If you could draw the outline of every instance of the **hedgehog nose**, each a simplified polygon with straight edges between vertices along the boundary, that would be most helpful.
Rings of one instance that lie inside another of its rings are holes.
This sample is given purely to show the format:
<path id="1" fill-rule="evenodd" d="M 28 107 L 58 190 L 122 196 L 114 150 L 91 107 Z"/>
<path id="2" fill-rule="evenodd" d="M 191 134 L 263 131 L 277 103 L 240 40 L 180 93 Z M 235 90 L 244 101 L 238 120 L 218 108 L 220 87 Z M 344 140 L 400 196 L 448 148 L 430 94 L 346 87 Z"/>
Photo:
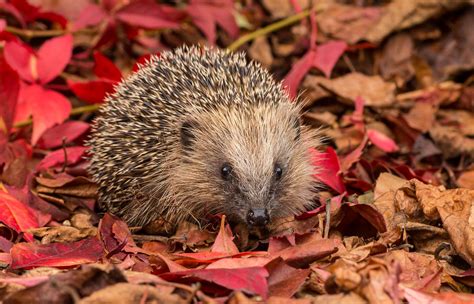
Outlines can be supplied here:
<path id="1" fill-rule="evenodd" d="M 247 215 L 247 223 L 253 226 L 263 226 L 269 223 L 269 218 L 267 210 L 263 208 L 256 208 L 249 210 L 249 211 Z"/>

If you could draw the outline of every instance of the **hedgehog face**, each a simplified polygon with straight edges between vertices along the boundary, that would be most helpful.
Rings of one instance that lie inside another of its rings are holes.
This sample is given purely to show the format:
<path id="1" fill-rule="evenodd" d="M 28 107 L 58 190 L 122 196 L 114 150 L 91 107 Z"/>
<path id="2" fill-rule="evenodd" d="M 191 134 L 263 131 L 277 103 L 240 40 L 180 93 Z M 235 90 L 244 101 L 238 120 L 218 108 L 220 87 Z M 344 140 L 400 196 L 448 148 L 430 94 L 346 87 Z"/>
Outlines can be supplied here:
<path id="1" fill-rule="evenodd" d="M 298 113 L 294 106 L 288 103 L 267 105 L 254 105 L 250 107 L 238 107 L 217 110 L 213 113 L 203 113 L 182 121 L 180 130 L 181 164 L 174 170 L 180 180 L 174 180 L 183 195 L 183 185 L 188 191 L 181 199 L 187 201 L 186 206 L 190 206 L 192 201 L 200 209 L 187 211 L 198 217 L 216 213 L 223 213 L 233 220 L 257 226 L 265 225 L 275 218 L 301 213 L 311 205 L 314 188 L 314 182 L 308 149 L 315 144 L 311 134 L 304 128 L 300 126 Z"/>

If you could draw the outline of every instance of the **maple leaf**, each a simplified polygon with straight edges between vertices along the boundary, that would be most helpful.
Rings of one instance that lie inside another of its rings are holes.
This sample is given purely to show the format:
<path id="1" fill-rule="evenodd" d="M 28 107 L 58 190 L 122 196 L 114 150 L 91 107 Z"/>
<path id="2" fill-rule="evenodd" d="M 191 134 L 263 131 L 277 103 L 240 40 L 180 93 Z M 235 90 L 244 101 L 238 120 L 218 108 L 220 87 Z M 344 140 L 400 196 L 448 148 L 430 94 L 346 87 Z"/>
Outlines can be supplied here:
<path id="1" fill-rule="evenodd" d="M 39 85 L 35 84 L 30 85 L 24 84 L 21 88 L 17 106 L 15 121 L 23 121 L 31 115 L 33 118 L 33 131 L 31 141 L 32 145 L 36 144 L 42 134 L 48 129 L 56 124 L 61 123 L 68 118 L 71 110 L 71 105 L 68 99 L 58 92 L 46 89 Z"/>
<path id="2" fill-rule="evenodd" d="M 86 147 L 80 146 L 70 147 L 64 149 L 60 149 L 49 153 L 36 167 L 36 170 L 40 170 L 63 164 L 66 161 L 65 154 L 67 154 L 67 163 L 70 165 L 79 162 L 87 149 Z"/>
<path id="3" fill-rule="evenodd" d="M 119 10 L 115 15 L 117 19 L 130 25 L 148 29 L 171 28 L 178 28 L 179 26 L 178 20 L 182 19 L 184 15 L 172 7 L 158 4 L 152 0 L 138 0 L 131 3 Z"/>
<path id="4" fill-rule="evenodd" d="M 5 59 L 12 68 L 17 71 L 22 79 L 27 82 L 38 82 L 41 84 L 45 84 L 49 82 L 59 75 L 64 69 L 70 60 L 72 55 L 73 41 L 72 35 L 66 35 L 50 39 L 43 44 L 36 53 L 27 45 L 16 41 L 11 41 L 6 43 L 4 51 Z"/>
<path id="5" fill-rule="evenodd" d="M 346 49 L 347 47 L 347 43 L 343 41 L 330 41 L 321 45 L 316 45 L 317 28 L 314 15 L 310 15 L 311 33 L 310 48 L 306 54 L 298 61 L 293 65 L 290 71 L 285 78 L 283 82 L 284 86 L 286 86 L 289 92 L 291 98 L 296 97 L 298 87 L 304 77 L 313 67 L 318 69 L 323 72 L 324 75 L 329 78 L 334 67 L 337 62 Z"/>
<path id="6" fill-rule="evenodd" d="M 138 33 L 135 29 L 140 28 L 152 29 L 169 28 L 175 29 L 179 27 L 181 22 L 186 16 L 185 12 L 164 4 L 159 4 L 152 0 L 136 0 L 129 3 L 121 7 L 122 3 L 118 1 L 114 1 L 108 2 L 102 1 L 100 5 L 90 4 L 83 9 L 74 23 L 73 29 L 78 30 L 88 26 L 96 25 L 102 22 L 106 22 L 105 30 L 95 46 L 97 48 L 105 44 L 112 43 L 117 40 L 117 27 L 121 24 L 126 25 L 126 29 L 129 35 L 131 27 L 133 34 L 128 36 L 132 40 Z"/>
<path id="7" fill-rule="evenodd" d="M 118 83 L 122 78 L 122 74 L 121 72 L 112 61 L 98 52 L 94 52 L 95 65 L 93 70 L 95 75 L 100 78 L 98 80 L 94 80 L 83 82 L 67 81 L 68 85 L 75 95 L 81 99 L 89 103 L 102 103 L 107 93 L 114 93 L 114 85 Z"/>
<path id="8" fill-rule="evenodd" d="M 166 280 L 174 280 L 185 277 L 193 277 L 210 282 L 211 282 L 231 290 L 241 290 L 253 294 L 258 294 L 266 298 L 268 291 L 268 284 L 266 279 L 269 275 L 268 271 L 263 267 L 257 267 L 250 267 L 234 269 L 227 269 L 223 268 L 219 269 L 194 269 L 170 273 L 165 273 L 159 276 Z"/>
<path id="9" fill-rule="evenodd" d="M 0 100 L 2 101 L 0 104 L 0 129 L 4 134 L 8 134 L 12 126 L 17 100 L 18 95 L 20 87 L 19 77 L 17 73 L 13 70 L 12 70 L 3 57 L 0 57 Z"/>
<path id="10" fill-rule="evenodd" d="M 11 256 L 12 260 L 11 267 L 13 269 L 38 267 L 39 266 L 45 266 L 64 267 L 96 262 L 103 254 L 104 248 L 96 236 L 76 242 L 69 243 L 34 244 L 20 243 L 14 245 L 11 250 Z"/>
<path id="11" fill-rule="evenodd" d="M 214 45 L 216 38 L 216 25 L 218 25 L 229 34 L 232 38 L 236 38 L 240 32 L 233 13 L 234 9 L 234 2 L 231 0 L 191 0 L 185 11 L 191 16 L 194 23 L 205 35 L 210 43 Z"/>
<path id="12" fill-rule="evenodd" d="M 32 5 L 26 0 L 11 0 L 4 3 L 0 1 L 0 8 L 4 10 L 9 13 L 17 19 L 23 27 L 26 27 L 26 23 L 30 23 L 35 21 L 39 19 L 42 19 L 57 23 L 64 29 L 67 25 L 67 19 L 61 15 L 54 12 L 47 11 L 43 11 L 37 6 Z"/>
<path id="13" fill-rule="evenodd" d="M 313 175 L 316 179 L 327 185 L 341 194 L 345 192 L 346 190 L 344 183 L 340 174 L 341 173 L 340 162 L 338 157 L 336 153 L 332 147 L 328 147 L 325 152 L 321 152 L 311 148 L 311 152 L 313 156 L 313 166 L 319 171 Z"/>
<path id="14" fill-rule="evenodd" d="M 62 146 L 64 140 L 66 144 L 75 140 L 88 131 L 90 127 L 88 123 L 81 121 L 67 121 L 67 122 L 57 125 L 45 131 L 39 140 L 37 146 L 40 148 L 47 149 L 56 148 Z"/>
<path id="15" fill-rule="evenodd" d="M 29 229 L 39 227 L 38 219 L 34 211 L 26 205 L 18 200 L 14 197 L 8 193 L 4 191 L 0 191 L 0 221 L 9 227 L 18 232 L 25 232 Z M 26 232 L 24 236 L 27 241 L 33 241 L 33 236 Z"/>

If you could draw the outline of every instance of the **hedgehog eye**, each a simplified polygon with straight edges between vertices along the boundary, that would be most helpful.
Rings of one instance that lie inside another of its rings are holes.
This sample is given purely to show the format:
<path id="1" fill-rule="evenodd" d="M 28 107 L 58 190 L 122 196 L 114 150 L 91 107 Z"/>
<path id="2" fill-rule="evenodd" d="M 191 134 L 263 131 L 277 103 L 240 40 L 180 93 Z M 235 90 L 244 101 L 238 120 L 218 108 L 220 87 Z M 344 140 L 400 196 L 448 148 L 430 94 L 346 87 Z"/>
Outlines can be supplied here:
<path id="1" fill-rule="evenodd" d="M 224 163 L 221 169 L 221 175 L 224 180 L 228 180 L 230 177 L 232 171 L 232 167 L 227 163 Z"/>
<path id="2" fill-rule="evenodd" d="M 277 180 L 279 180 L 281 177 L 283 173 L 283 170 L 280 165 L 276 164 L 278 165 L 275 165 L 275 167 L 274 172 Z"/>

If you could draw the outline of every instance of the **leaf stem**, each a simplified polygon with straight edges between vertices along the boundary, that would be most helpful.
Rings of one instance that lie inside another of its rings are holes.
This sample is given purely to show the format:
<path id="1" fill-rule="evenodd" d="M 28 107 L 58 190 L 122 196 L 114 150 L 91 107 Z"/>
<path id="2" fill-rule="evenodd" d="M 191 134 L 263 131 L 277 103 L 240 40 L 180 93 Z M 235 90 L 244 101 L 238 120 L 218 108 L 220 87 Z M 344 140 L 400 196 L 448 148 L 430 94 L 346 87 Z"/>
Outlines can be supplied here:
<path id="1" fill-rule="evenodd" d="M 310 15 L 312 11 L 311 9 L 307 9 L 295 15 L 286 18 L 271 24 L 263 28 L 259 29 L 255 31 L 242 36 L 235 41 L 226 48 L 231 51 L 236 50 L 244 44 L 257 38 L 268 34 L 290 25 L 299 21 Z"/>
<path id="2" fill-rule="evenodd" d="M 29 39 L 36 37 L 52 37 L 64 35 L 70 33 L 93 33 L 96 31 L 93 29 L 89 29 L 87 28 L 78 30 L 74 32 L 70 30 L 64 29 L 42 30 L 37 30 L 23 29 L 10 26 L 6 26 L 5 31 L 9 32 L 18 36 L 20 36 Z"/>
<path id="3" fill-rule="evenodd" d="M 100 108 L 101 104 L 91 104 L 93 105 L 89 105 L 80 107 L 73 108 L 70 113 L 70 116 L 81 114 L 89 112 L 94 112 L 98 110 Z M 15 124 L 14 126 L 15 128 L 19 128 L 27 126 L 31 124 L 32 124 L 32 119 L 28 119 L 28 120 L 21 121 Z"/>

